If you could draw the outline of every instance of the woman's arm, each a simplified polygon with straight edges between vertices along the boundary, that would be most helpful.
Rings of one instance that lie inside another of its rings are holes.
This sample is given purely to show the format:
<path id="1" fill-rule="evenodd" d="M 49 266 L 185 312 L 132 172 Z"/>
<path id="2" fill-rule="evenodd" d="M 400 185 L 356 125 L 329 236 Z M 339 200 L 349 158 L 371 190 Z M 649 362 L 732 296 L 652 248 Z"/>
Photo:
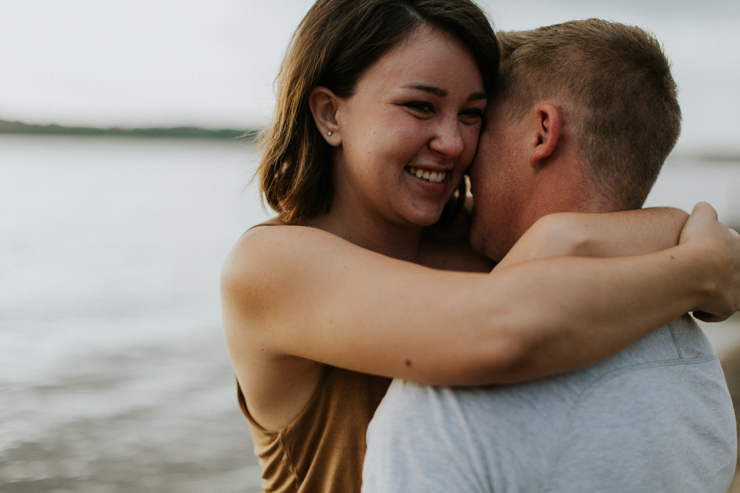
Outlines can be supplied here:
<path id="1" fill-rule="evenodd" d="M 526 232 L 497 266 L 499 268 L 527 260 L 560 256 L 613 257 L 650 253 L 669 248 L 678 244 L 680 235 L 689 215 L 683 211 L 673 208 L 649 208 L 636 210 L 605 213 L 558 213 L 542 217 Z"/>
<path id="2" fill-rule="evenodd" d="M 422 383 L 456 385 L 508 383 L 578 369 L 605 358 L 687 311 L 698 309 L 726 318 L 740 307 L 740 239 L 717 222 L 712 207 L 699 206 L 689 222 L 692 228 L 679 245 L 656 253 L 609 259 L 555 258 L 525 262 L 482 274 L 437 271 L 386 257 L 355 246 L 328 233 L 311 228 L 295 227 L 256 228 L 244 236 L 227 260 L 222 279 L 225 333 L 237 374 L 256 360 L 293 362 L 295 357 L 368 373 L 404 378 Z"/>

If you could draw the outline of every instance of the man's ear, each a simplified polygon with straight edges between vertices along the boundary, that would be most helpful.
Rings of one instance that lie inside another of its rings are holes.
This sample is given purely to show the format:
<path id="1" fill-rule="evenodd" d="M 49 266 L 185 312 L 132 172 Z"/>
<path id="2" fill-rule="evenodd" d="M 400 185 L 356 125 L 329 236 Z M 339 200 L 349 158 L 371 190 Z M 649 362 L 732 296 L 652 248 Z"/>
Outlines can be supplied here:
<path id="1" fill-rule="evenodd" d="M 544 164 L 542 161 L 552 156 L 556 149 L 560 139 L 562 123 L 560 111 L 553 104 L 542 104 L 536 111 L 535 121 L 537 141 L 529 159 L 529 165 L 532 167 L 540 167 Z"/>
<path id="2" fill-rule="evenodd" d="M 326 142 L 335 147 L 341 145 L 341 137 L 336 117 L 339 101 L 333 92 L 326 87 L 316 86 L 311 92 L 309 96 L 309 106 L 316 125 Z"/>

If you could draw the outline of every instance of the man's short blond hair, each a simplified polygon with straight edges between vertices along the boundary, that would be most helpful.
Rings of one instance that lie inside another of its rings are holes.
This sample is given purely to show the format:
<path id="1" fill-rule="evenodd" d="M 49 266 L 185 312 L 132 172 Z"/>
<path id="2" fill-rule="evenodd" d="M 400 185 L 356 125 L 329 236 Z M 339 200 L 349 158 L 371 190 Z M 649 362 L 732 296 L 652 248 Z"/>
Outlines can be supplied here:
<path id="1" fill-rule="evenodd" d="M 500 95 L 510 105 L 509 119 L 519 119 L 536 106 L 554 97 L 566 120 L 573 125 L 581 154 L 594 182 L 605 196 L 614 197 L 616 208 L 632 209 L 641 207 L 657 177 L 664 161 L 674 147 L 680 133 L 681 113 L 677 98 L 677 88 L 670 71 L 670 63 L 654 36 L 637 27 L 595 19 L 588 19 L 544 27 L 530 31 L 498 33 L 501 48 Z"/>

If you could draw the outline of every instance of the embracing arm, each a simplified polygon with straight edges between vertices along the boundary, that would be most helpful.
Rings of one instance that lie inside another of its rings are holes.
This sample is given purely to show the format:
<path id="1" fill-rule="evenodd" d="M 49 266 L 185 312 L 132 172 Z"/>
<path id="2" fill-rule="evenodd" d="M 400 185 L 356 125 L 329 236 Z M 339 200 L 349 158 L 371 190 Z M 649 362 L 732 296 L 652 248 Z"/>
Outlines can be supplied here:
<path id="1" fill-rule="evenodd" d="M 650 253 L 669 248 L 678 244 L 680 235 L 689 215 L 680 209 L 662 207 L 603 213 L 558 213 L 545 216 L 540 219 L 526 232 L 497 266 L 499 268 L 523 261 L 541 258 L 560 256 L 613 257 Z"/>
<path id="2" fill-rule="evenodd" d="M 469 385 L 513 382 L 578 369 L 603 359 L 678 316 L 697 307 L 726 318 L 740 306 L 740 238 L 732 237 L 715 219 L 706 219 L 697 232 L 684 232 L 683 244 L 656 253 L 609 259 L 557 258 L 529 261 L 496 270 L 489 275 L 439 271 L 386 257 L 360 248 L 321 230 L 297 227 L 258 228 L 245 235 L 227 260 L 222 279 L 225 331 L 231 355 L 251 354 L 301 358 L 358 371 L 441 385 Z"/>

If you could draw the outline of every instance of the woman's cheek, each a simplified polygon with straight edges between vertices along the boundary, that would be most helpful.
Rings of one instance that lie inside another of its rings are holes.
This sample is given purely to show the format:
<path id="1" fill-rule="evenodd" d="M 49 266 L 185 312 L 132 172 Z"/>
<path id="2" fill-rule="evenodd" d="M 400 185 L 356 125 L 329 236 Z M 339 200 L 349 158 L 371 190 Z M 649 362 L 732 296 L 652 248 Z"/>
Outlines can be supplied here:
<path id="1" fill-rule="evenodd" d="M 464 161 L 470 164 L 472 161 L 478 148 L 480 136 L 480 125 L 478 125 L 465 131 L 463 139 L 464 143 Z"/>

